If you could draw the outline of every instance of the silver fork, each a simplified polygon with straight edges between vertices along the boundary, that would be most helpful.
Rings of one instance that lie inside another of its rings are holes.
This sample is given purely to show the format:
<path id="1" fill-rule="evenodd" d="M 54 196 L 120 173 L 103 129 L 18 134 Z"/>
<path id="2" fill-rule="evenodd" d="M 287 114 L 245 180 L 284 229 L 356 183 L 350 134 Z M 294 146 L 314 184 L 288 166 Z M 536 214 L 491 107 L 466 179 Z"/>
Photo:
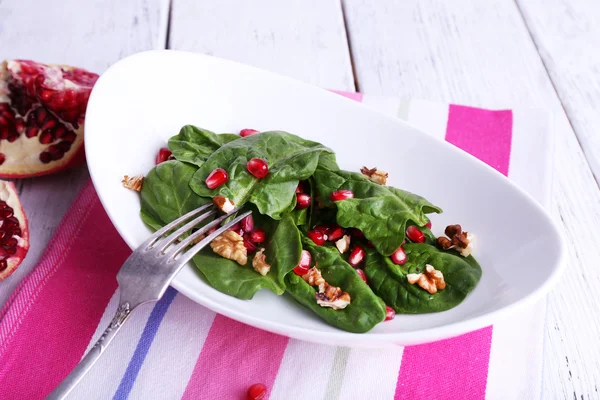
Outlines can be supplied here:
<path id="1" fill-rule="evenodd" d="M 45 400 L 64 399 L 70 393 L 100 357 L 134 309 L 147 302 L 157 301 L 163 296 L 171 281 L 180 270 L 191 258 L 208 244 L 216 237 L 250 214 L 251 211 L 244 212 L 225 225 L 217 229 L 195 244 L 193 242 L 239 210 L 235 209 L 215 219 L 178 243 L 174 243 L 198 224 L 217 213 L 217 209 L 211 204 L 207 204 L 190 212 L 167 225 L 154 233 L 135 250 L 124 263 L 117 275 L 117 279 L 120 290 L 120 299 L 117 311 L 111 322 L 100 338 L 74 369 Z M 170 235 L 165 236 L 168 232 L 184 223 L 186 223 Z M 188 250 L 185 249 L 192 244 L 194 245 Z"/>

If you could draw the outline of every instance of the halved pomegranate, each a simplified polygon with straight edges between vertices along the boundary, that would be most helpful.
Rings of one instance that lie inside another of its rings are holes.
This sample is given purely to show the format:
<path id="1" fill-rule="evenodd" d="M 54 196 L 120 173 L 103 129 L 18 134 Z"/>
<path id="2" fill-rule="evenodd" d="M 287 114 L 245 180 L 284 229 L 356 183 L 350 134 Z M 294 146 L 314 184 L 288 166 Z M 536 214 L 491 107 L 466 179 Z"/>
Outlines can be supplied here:
<path id="1" fill-rule="evenodd" d="M 29 247 L 29 234 L 27 220 L 23 210 L 14 183 L 0 180 L 0 281 L 9 276 L 21 263 L 28 251 Z"/>
<path id="2" fill-rule="evenodd" d="M 19 178 L 43 175 L 53 173 L 83 161 L 83 126 L 88 100 L 93 86 L 98 78 L 98 75 L 79 68 L 57 65 L 48 65 L 26 60 L 7 60 L 0 65 L 0 178 Z"/>

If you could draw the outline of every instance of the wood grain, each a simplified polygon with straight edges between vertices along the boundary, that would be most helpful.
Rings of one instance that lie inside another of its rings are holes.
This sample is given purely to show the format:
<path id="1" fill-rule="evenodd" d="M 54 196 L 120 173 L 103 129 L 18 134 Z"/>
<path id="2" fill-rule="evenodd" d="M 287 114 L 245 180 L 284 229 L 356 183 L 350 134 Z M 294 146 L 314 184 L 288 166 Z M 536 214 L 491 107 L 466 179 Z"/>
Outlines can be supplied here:
<path id="1" fill-rule="evenodd" d="M 339 0 L 261 0 L 249 1 L 227 0 L 173 0 L 171 31 L 169 41 L 169 48 L 193 51 L 235 60 L 299 79 L 309 83 L 340 90 L 354 90 L 352 71 Z"/>
<path id="2" fill-rule="evenodd" d="M 447 2 L 442 0 L 373 2 L 368 0 L 344 0 L 344 8 L 359 90 L 367 93 L 414 97 L 494 108 L 517 107 L 545 109 L 552 116 L 556 140 L 555 164 L 553 182 L 553 214 L 563 227 L 568 246 L 568 271 L 548 297 L 548 310 L 545 343 L 543 398 L 597 398 L 596 382 L 600 381 L 600 342 L 595 338 L 600 329 L 600 311 L 597 306 L 596 288 L 600 283 L 600 271 L 596 267 L 600 258 L 600 249 L 596 242 L 600 220 L 598 209 L 600 194 L 590 168 L 517 7 L 513 2 L 501 0 L 481 2 L 466 0 Z"/>
<path id="3" fill-rule="evenodd" d="M 50 0 L 41 2 L 34 0 L 1 0 L 0 5 L 0 58 L 5 59 L 23 58 L 46 62 L 76 65 L 100 73 L 120 58 L 139 51 L 164 47 L 166 36 L 168 0 L 137 0 L 131 1 L 107 0 L 96 0 L 84 2 L 77 0 Z M 0 304 L 4 303 L 14 288 L 36 264 L 71 202 L 89 176 L 85 165 L 53 176 L 22 180 L 17 183 L 20 189 L 21 199 L 29 219 L 31 243 L 30 251 L 24 262 L 12 276 L 0 283 Z"/>

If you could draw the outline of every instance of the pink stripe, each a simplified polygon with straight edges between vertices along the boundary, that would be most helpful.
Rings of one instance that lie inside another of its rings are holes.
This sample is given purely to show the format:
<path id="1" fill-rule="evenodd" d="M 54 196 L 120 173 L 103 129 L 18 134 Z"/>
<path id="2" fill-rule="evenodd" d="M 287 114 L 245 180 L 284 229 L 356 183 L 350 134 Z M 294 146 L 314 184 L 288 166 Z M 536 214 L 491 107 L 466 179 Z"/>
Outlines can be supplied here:
<path id="1" fill-rule="evenodd" d="M 362 102 L 363 98 L 363 94 L 361 93 L 352 92 L 348 92 L 333 90 L 329 90 L 332 92 L 343 96 L 350 99 L 354 100 L 358 102 Z"/>
<path id="2" fill-rule="evenodd" d="M 267 399 L 276 377 L 288 342 L 288 338 L 263 331 L 235 321 L 221 315 L 217 315 L 213 323 L 187 386 L 182 400 L 219 399 L 244 399 L 248 387 L 255 383 L 264 383 L 268 389 Z"/>
<path id="3" fill-rule="evenodd" d="M 454 338 L 425 345 L 407 347 L 404 351 L 396 389 L 395 399 L 426 399 L 430 398 L 443 399 L 484 399 L 486 388 L 492 332 L 492 326 Z M 511 110 L 501 111 L 493 111 L 454 105 L 450 105 L 446 136 L 447 141 L 468 152 L 504 174 L 508 175 L 512 134 L 512 114 Z"/>
<path id="4" fill-rule="evenodd" d="M 0 399 L 22 398 L 33 399 L 43 399 L 70 371 L 81 358 L 88 345 L 109 300 L 116 289 L 116 272 L 130 252 L 110 222 L 95 194 L 93 186 L 89 183 L 71 208 L 67 217 L 56 233 L 57 239 L 49 247 L 35 271 L 22 285 L 0 325 L 10 324 L 10 335 L 2 336 L 4 351 L 0 368 Z M 71 215 L 80 216 L 76 224 L 72 222 Z"/>

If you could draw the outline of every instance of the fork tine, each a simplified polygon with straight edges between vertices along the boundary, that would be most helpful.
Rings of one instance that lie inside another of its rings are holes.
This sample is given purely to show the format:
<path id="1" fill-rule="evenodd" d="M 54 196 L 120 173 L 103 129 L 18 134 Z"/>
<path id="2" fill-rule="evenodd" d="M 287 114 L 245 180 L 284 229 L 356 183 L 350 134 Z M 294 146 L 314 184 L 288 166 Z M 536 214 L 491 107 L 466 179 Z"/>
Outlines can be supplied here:
<path id="1" fill-rule="evenodd" d="M 248 211 L 236 217 L 230 222 L 211 233 L 175 260 L 175 257 L 185 249 L 185 247 L 202 234 L 202 230 L 207 231 L 217 224 L 239 210 L 233 210 L 232 212 L 222 216 L 208 224 L 204 227 L 174 247 L 174 249 L 168 253 L 168 257 L 167 262 L 174 260 L 178 265 L 182 265 L 186 263 L 197 253 L 201 250 L 215 238 L 252 213 L 252 211 Z M 211 227 L 207 226 L 212 225 Z"/>
<path id="2" fill-rule="evenodd" d="M 194 217 L 203 211 L 213 206 L 212 202 L 207 204 L 189 212 L 161 228 L 154 233 L 140 245 L 140 248 L 148 248 L 164 235 L 166 233 L 172 229 L 182 224 L 189 219 Z"/>
<path id="3" fill-rule="evenodd" d="M 163 239 L 160 240 L 154 244 L 154 247 L 159 248 L 162 252 L 171 244 L 177 240 L 185 233 L 190 230 L 195 226 L 209 217 L 217 213 L 217 209 L 215 208 L 207 212 L 194 219 L 178 229 Z"/>

